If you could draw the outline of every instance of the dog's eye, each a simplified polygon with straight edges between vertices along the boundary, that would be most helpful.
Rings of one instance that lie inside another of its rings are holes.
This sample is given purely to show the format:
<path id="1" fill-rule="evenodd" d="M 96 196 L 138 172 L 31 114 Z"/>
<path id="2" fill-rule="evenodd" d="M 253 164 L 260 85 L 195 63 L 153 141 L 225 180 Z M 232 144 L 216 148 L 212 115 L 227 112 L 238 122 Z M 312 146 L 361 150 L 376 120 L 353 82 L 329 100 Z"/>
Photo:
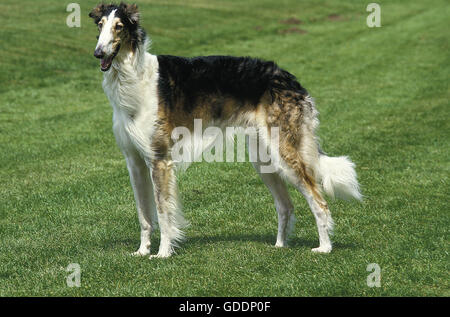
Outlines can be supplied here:
<path id="1" fill-rule="evenodd" d="M 104 24 L 100 23 L 98 25 L 98 29 L 101 30 L 103 25 Z"/>
<path id="2" fill-rule="evenodd" d="M 119 24 L 116 24 L 115 28 L 118 32 L 119 31 L 123 29 L 123 25 Z"/>

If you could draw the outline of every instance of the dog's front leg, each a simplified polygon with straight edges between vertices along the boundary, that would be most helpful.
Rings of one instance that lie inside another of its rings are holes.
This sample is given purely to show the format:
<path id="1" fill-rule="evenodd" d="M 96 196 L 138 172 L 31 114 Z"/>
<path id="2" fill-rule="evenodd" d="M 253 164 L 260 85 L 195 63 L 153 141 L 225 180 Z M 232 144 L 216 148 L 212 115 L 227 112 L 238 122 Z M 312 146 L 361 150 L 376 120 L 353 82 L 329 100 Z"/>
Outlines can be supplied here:
<path id="1" fill-rule="evenodd" d="M 154 192 L 161 235 L 161 240 L 158 254 L 155 256 L 164 258 L 168 257 L 172 254 L 177 243 L 184 238 L 183 232 L 181 229 L 187 225 L 187 223 L 182 214 L 177 192 L 176 179 L 173 162 L 168 160 L 161 159 L 152 162 L 152 178 L 154 186 Z"/>
<path id="2" fill-rule="evenodd" d="M 150 171 L 145 162 L 136 152 L 131 154 L 125 154 L 127 165 L 129 171 L 130 179 L 134 194 L 141 231 L 140 240 L 140 248 L 132 254 L 142 256 L 150 254 L 151 236 L 153 230 L 157 225 L 156 207 L 153 187 L 150 175 Z"/>

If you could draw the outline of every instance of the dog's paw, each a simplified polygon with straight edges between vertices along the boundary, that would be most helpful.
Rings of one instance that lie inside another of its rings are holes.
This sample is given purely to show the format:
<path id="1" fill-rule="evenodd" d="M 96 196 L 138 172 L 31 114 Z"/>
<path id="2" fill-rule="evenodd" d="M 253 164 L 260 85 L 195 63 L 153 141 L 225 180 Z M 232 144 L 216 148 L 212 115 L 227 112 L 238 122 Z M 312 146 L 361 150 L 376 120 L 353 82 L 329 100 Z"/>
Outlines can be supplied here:
<path id="1" fill-rule="evenodd" d="M 321 247 L 313 248 L 311 251 L 315 253 L 330 253 L 332 249 L 331 246 L 322 247 L 321 245 Z"/>
<path id="2" fill-rule="evenodd" d="M 170 257 L 173 253 L 173 249 L 169 248 L 168 249 L 164 248 L 162 249 L 160 248 L 159 252 L 155 255 L 150 255 L 149 259 L 158 258 L 166 258 Z"/>
<path id="3" fill-rule="evenodd" d="M 131 253 L 132 256 L 145 256 L 150 254 L 150 250 L 148 249 L 140 250 L 142 249 L 140 249 L 135 252 Z"/>
<path id="4" fill-rule="evenodd" d="M 288 246 L 286 242 L 283 242 L 277 241 L 275 245 L 275 247 L 280 248 L 287 248 Z"/>
<path id="5" fill-rule="evenodd" d="M 155 255 L 150 255 L 149 257 L 150 261 L 152 259 L 163 259 L 168 258 L 170 257 L 170 253 L 169 255 L 163 254 L 159 254 L 159 253 Z"/>

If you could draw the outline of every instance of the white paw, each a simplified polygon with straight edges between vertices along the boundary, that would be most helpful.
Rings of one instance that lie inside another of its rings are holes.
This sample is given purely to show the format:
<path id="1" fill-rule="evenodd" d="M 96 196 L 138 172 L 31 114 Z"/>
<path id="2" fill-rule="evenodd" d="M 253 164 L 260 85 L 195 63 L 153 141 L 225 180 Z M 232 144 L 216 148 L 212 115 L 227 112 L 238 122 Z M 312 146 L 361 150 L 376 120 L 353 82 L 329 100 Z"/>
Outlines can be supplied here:
<path id="1" fill-rule="evenodd" d="M 166 258 L 170 257 L 171 254 L 161 254 L 159 253 L 155 255 L 151 255 L 150 254 L 149 259 L 162 258 Z"/>
<path id="2" fill-rule="evenodd" d="M 285 242 L 281 242 L 277 241 L 275 245 L 275 247 L 280 248 L 288 247 L 287 243 Z"/>
<path id="3" fill-rule="evenodd" d="M 131 253 L 132 256 L 145 256 L 149 254 L 150 254 L 150 249 L 144 249 L 142 250 L 140 249 L 135 252 Z"/>
<path id="4" fill-rule="evenodd" d="M 330 253 L 332 249 L 332 247 L 331 246 L 321 247 L 323 246 L 316 248 L 314 248 L 310 251 L 317 253 Z"/>

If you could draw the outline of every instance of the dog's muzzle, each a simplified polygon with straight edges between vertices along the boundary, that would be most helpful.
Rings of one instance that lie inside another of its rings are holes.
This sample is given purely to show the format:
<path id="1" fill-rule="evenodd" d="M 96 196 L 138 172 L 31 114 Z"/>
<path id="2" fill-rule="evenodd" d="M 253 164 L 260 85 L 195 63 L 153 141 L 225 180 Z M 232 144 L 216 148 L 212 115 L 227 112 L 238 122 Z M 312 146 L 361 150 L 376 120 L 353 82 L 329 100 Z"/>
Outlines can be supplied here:
<path id="1" fill-rule="evenodd" d="M 114 58 L 117 54 L 120 48 L 120 46 L 119 44 L 116 50 L 113 54 L 109 56 L 105 56 L 105 54 L 101 46 L 97 48 L 94 52 L 94 55 L 95 57 L 100 59 L 101 69 L 104 72 L 108 71 L 110 68 L 112 64 L 112 62 Z"/>

